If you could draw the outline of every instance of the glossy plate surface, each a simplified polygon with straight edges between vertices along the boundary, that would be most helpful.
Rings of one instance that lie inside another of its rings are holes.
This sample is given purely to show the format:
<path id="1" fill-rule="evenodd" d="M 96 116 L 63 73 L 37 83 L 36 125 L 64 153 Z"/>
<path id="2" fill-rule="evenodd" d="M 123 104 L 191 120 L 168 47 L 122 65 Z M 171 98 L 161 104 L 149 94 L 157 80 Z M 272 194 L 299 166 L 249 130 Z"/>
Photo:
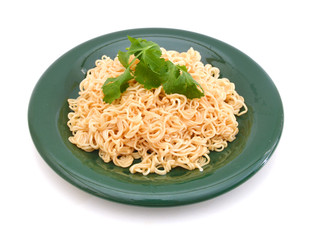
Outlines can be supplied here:
<path id="1" fill-rule="evenodd" d="M 88 192 L 103 198 L 123 203 L 147 206 L 168 206 L 186 204 L 205 200 L 219 195 L 239 185 L 255 173 L 266 163 L 278 144 L 283 129 L 283 107 L 278 91 L 270 78 L 260 66 L 247 56 L 233 47 L 207 36 L 182 30 L 153 28 L 127 30 L 113 33 L 93 39 L 74 48 L 62 56 L 51 65 L 42 76 L 35 87 L 30 100 L 28 114 L 29 127 L 35 146 L 44 160 L 62 177 L 74 185 Z M 204 64 L 208 63 L 220 69 L 221 77 L 225 77 L 235 83 L 237 92 L 244 97 L 249 109 L 248 113 L 238 118 L 240 132 L 235 140 L 222 152 L 209 153 L 212 161 L 201 173 L 199 170 L 189 171 L 177 168 L 164 176 L 154 175 L 144 176 L 140 174 L 131 174 L 127 169 L 119 168 L 112 163 L 106 164 L 99 158 L 97 152 L 88 153 L 79 149 L 67 140 L 71 133 L 66 125 L 68 110 L 67 98 L 77 98 L 79 89 L 79 83 L 83 80 L 88 69 L 94 67 L 95 60 L 104 55 L 114 58 L 119 50 L 123 50 L 130 45 L 126 35 L 144 38 L 157 43 L 168 50 L 186 51 L 191 47 L 200 52 Z"/>

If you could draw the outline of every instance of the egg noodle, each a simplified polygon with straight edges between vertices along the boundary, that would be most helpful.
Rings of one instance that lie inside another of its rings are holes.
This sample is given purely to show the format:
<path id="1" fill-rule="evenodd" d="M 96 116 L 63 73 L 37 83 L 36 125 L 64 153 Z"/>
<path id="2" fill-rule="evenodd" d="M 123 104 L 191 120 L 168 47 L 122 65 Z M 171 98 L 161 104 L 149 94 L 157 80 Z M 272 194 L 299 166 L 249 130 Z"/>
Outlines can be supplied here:
<path id="1" fill-rule="evenodd" d="M 200 53 L 191 48 L 187 52 L 167 51 L 161 47 L 163 58 L 179 65 L 185 65 L 192 76 L 203 88 L 205 96 L 199 99 L 187 99 L 185 95 L 175 94 L 166 95 L 161 86 L 155 89 L 148 90 L 134 80 L 130 80 L 130 85 L 120 98 L 110 104 L 103 102 L 102 86 L 107 78 L 114 78 L 123 73 L 125 69 L 121 64 L 117 57 L 113 60 L 106 56 L 95 62 L 96 66 L 88 71 L 86 77 L 80 84 L 80 90 L 78 99 L 68 99 L 69 106 L 72 111 L 68 115 L 68 125 L 72 133 L 68 140 L 78 147 L 88 152 L 99 150 L 99 156 L 107 163 L 111 161 L 116 165 L 124 168 L 128 167 L 131 173 L 141 173 L 145 175 L 152 173 L 163 175 L 169 172 L 172 168 L 181 167 L 190 170 L 198 168 L 202 171 L 202 167 L 210 162 L 209 151 L 222 151 L 228 143 L 234 140 L 238 131 L 238 123 L 235 116 L 241 115 L 247 112 L 247 108 L 242 97 L 235 90 L 235 85 L 226 78 L 221 78 L 219 69 L 208 64 L 204 65 L 201 61 Z"/>

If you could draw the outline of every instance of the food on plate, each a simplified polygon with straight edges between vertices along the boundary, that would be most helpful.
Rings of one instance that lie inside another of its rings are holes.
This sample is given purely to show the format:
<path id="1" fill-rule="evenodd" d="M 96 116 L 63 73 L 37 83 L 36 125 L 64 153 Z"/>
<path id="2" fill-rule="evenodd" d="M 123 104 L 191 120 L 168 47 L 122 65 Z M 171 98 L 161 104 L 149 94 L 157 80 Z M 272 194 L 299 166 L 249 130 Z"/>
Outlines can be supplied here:
<path id="1" fill-rule="evenodd" d="M 204 166 L 210 162 L 209 151 L 222 151 L 231 142 L 235 139 L 238 132 L 238 123 L 236 117 L 246 113 L 247 107 L 242 96 L 236 92 L 235 85 L 226 78 L 220 77 L 220 70 L 212 65 L 202 63 L 200 53 L 191 48 L 184 52 L 168 51 L 155 43 L 144 39 L 128 37 L 131 43 L 130 47 L 125 52 L 119 51 L 117 56 L 113 59 L 105 55 L 95 63 L 95 67 L 89 70 L 80 84 L 79 96 L 75 99 L 68 99 L 70 109 L 68 125 L 72 133 L 68 141 L 88 152 L 98 150 L 101 158 L 107 163 L 111 161 L 116 165 L 124 168 L 129 167 L 130 173 L 141 173 L 145 175 L 152 173 L 164 175 L 176 167 L 181 167 L 189 170 L 198 169 L 202 171 Z"/>

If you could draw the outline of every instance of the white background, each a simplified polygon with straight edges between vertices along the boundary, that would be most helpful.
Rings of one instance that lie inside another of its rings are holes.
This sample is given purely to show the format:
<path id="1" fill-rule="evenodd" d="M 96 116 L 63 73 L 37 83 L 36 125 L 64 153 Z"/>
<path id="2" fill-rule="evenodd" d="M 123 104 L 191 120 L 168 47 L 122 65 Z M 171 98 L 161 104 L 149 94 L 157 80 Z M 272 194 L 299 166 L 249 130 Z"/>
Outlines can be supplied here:
<path id="1" fill-rule="evenodd" d="M 1 30 L 0 44 L 1 78 L 0 92 L 1 102 L 1 156 L 0 239 L 7 239 L 138 239 L 201 239 L 305 239 L 315 239 L 316 209 L 315 185 L 316 181 L 315 109 L 316 65 L 315 8 L 310 1 L 170 1 L 85 1 L 2 1 L 0 18 Z M 142 27 L 167 27 L 193 31 L 214 37 L 236 47 L 248 55 L 264 68 L 273 80 L 279 91 L 283 101 L 285 114 L 285 123 L 282 137 L 277 149 L 268 163 L 252 178 L 237 188 L 214 199 L 186 206 L 167 208 L 146 208 L 119 204 L 95 197 L 76 188 L 58 176 L 37 153 L 30 136 L 27 121 L 27 109 L 32 90 L 43 72 L 59 57 L 72 48 L 92 38 L 115 31 Z"/>

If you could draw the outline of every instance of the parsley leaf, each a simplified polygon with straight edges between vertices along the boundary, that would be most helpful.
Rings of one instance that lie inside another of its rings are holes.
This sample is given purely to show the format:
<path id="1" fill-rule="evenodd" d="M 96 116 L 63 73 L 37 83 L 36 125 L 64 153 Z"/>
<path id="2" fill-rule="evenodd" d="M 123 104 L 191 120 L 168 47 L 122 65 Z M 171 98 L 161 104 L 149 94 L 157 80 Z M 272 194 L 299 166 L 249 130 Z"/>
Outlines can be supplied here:
<path id="1" fill-rule="evenodd" d="M 179 76 L 178 81 L 182 83 L 186 87 L 182 87 L 185 89 L 179 91 L 175 89 L 174 91 L 175 93 L 179 93 L 185 95 L 188 99 L 200 98 L 204 96 L 204 91 L 200 85 L 196 82 L 188 72 L 184 71 L 181 72 L 183 73 Z"/>
<path id="2" fill-rule="evenodd" d="M 177 93 L 182 94 L 191 99 L 204 96 L 204 92 L 202 88 L 192 77 L 188 72 L 185 66 L 175 65 L 171 61 L 167 61 L 161 57 L 162 54 L 159 45 L 151 41 L 139 38 L 128 37 L 131 43 L 130 47 L 127 48 L 127 52 L 119 51 L 118 54 L 118 58 L 121 63 L 126 69 L 123 74 L 115 78 L 108 78 L 102 87 L 104 95 L 104 102 L 111 103 L 116 99 L 118 99 L 121 95 L 129 86 L 128 81 L 134 78 L 138 82 L 144 85 L 146 89 L 156 88 L 162 85 L 164 90 L 168 94 Z M 135 70 L 131 70 L 130 66 L 134 63 L 136 59 L 140 59 L 136 66 Z M 132 54 L 136 57 L 129 63 L 129 59 Z"/>
<path id="3" fill-rule="evenodd" d="M 118 52 L 118 58 L 122 65 L 126 68 L 128 68 L 129 63 L 129 59 L 130 55 L 129 53 L 121 51 L 120 49 Z"/>
<path id="4" fill-rule="evenodd" d="M 131 46 L 128 49 L 128 54 L 133 55 L 133 54 L 140 60 L 147 64 L 151 70 L 159 74 L 164 70 L 165 65 L 165 61 L 161 56 L 162 54 L 159 45 L 151 41 L 149 41 L 140 38 L 136 39 L 129 36 L 128 37 L 131 42 Z"/>
<path id="5" fill-rule="evenodd" d="M 145 63 L 141 61 L 137 64 L 137 66 L 135 70 L 135 80 L 140 83 L 143 84 L 146 89 L 158 88 L 162 83 L 163 80 L 161 76 L 155 72 L 151 70 L 151 68 Z"/>
<path id="6" fill-rule="evenodd" d="M 185 86 L 178 81 L 176 80 L 179 78 L 180 74 L 180 72 L 176 65 L 175 65 L 170 61 L 169 60 L 166 62 L 167 68 L 167 70 L 165 74 L 165 81 L 163 84 L 163 88 L 165 92 L 165 93 L 170 94 L 175 93 L 174 90 L 175 89 L 176 89 L 181 92 L 183 92 Z"/>
<path id="7" fill-rule="evenodd" d="M 151 41 L 148 41 L 144 39 L 138 38 L 137 39 L 132 37 L 128 36 L 129 41 L 130 39 L 131 45 L 128 49 L 128 52 L 131 56 L 133 53 L 136 57 L 138 55 L 139 58 L 141 61 L 142 55 L 146 55 L 146 53 L 151 52 L 155 52 L 157 58 L 160 58 L 161 53 L 159 45 Z M 160 56 L 159 54 L 160 52 Z"/>
<path id="8" fill-rule="evenodd" d="M 130 72 L 128 67 L 124 72 L 124 73 L 119 76 L 115 78 L 108 78 L 105 82 L 102 87 L 102 90 L 104 94 L 104 96 L 103 100 L 108 103 L 112 103 L 115 100 L 119 98 L 120 98 L 121 95 L 128 87 L 129 86 L 128 81 L 132 79 L 133 77 Z"/>
<path id="9" fill-rule="evenodd" d="M 196 98 L 200 98 L 204 96 L 204 92 L 202 88 L 193 78 L 187 71 L 187 69 L 185 66 L 175 65 L 171 62 L 167 61 L 168 70 L 166 75 L 167 81 L 163 82 L 163 87 L 164 91 L 168 94 L 176 93 L 184 95 L 188 98 L 191 99 Z"/>

